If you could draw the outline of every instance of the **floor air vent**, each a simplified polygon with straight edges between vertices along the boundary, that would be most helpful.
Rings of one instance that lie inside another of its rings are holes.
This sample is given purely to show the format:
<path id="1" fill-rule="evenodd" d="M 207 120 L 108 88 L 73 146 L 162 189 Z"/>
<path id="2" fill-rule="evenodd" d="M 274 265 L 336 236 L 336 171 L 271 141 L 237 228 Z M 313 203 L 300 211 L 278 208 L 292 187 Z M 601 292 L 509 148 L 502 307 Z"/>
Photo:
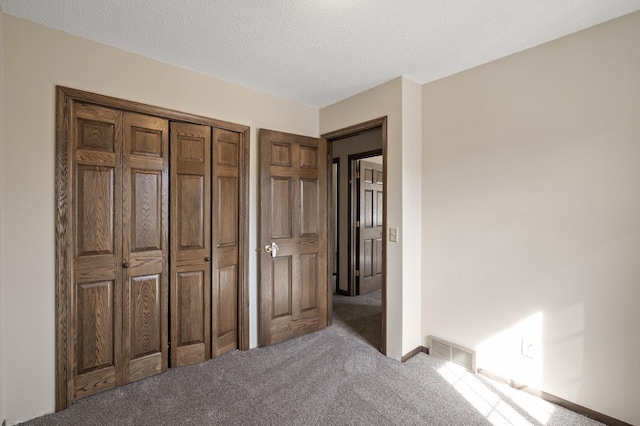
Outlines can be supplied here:
<path id="1" fill-rule="evenodd" d="M 434 336 L 429 336 L 430 346 L 429 354 L 454 363 L 476 374 L 476 353 L 475 351 Z"/>

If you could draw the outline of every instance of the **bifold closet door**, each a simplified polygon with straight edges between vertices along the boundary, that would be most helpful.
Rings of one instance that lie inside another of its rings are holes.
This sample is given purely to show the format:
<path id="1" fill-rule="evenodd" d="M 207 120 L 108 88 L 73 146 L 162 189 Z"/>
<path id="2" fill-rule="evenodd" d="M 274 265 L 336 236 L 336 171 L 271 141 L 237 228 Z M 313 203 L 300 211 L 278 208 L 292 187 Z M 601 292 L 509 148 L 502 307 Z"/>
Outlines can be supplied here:
<path id="1" fill-rule="evenodd" d="M 171 323 L 171 366 L 174 367 L 203 361 L 211 357 L 211 172 L 211 129 L 207 126 L 176 122 L 171 122 L 171 129 L 170 195 L 171 215 L 171 264 L 170 268 L 171 282 L 171 305 L 170 309 Z"/>
<path id="2" fill-rule="evenodd" d="M 169 189 L 168 184 L 168 120 L 132 113 L 124 113 L 123 192 L 123 331 L 124 351 L 123 378 L 125 383 L 143 378 L 168 369 L 168 206 Z"/>
<path id="3" fill-rule="evenodd" d="M 71 169 L 72 195 L 71 200 L 73 261 L 72 274 L 73 279 L 68 288 L 70 299 L 70 336 L 74 336 L 68 346 L 72 384 L 68 388 L 68 397 L 70 401 L 122 384 L 122 147 L 122 112 L 92 105 L 73 103 L 69 133 L 71 138 L 69 158 L 73 165 Z"/>
<path id="4" fill-rule="evenodd" d="M 240 133 L 214 128 L 212 137 L 213 141 L 213 254 L 212 299 L 212 357 L 216 357 L 238 347 L 238 285 L 239 263 L 239 187 Z"/>
<path id="5" fill-rule="evenodd" d="M 166 120 L 75 102 L 72 106 L 70 157 L 72 163 L 72 225 L 76 237 L 72 239 L 73 253 L 73 278 L 69 291 L 71 301 L 70 334 L 74 339 L 69 346 L 73 387 L 69 387 L 72 400 L 157 373 L 167 368 L 168 282 L 166 260 L 168 256 L 168 125 Z"/>

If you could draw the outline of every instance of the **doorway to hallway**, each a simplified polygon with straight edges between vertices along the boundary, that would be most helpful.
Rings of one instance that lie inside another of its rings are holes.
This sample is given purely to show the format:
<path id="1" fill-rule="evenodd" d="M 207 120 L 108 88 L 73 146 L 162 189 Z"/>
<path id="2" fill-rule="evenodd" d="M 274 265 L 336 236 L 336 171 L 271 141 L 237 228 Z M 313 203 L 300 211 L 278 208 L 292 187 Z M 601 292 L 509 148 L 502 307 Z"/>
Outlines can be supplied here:
<path id="1" fill-rule="evenodd" d="M 333 296 L 334 320 L 343 322 L 350 327 L 368 343 L 386 354 L 386 192 L 385 158 L 386 144 L 386 117 L 323 135 L 330 145 L 333 159 L 332 172 L 332 204 L 330 233 L 333 249 Z"/>

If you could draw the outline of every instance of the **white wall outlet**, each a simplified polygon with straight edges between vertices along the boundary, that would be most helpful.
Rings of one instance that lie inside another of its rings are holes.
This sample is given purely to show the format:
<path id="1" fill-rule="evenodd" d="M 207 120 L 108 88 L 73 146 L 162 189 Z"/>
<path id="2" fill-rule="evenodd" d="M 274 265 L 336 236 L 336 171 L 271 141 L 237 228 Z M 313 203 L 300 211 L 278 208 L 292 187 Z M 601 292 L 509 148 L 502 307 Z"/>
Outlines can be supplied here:
<path id="1" fill-rule="evenodd" d="M 526 338 L 522 338 L 521 354 L 526 357 L 534 359 L 536 356 L 537 349 L 536 342 L 530 339 Z"/>
<path id="2" fill-rule="evenodd" d="M 398 228 L 389 228 L 389 241 L 392 242 L 398 242 Z"/>

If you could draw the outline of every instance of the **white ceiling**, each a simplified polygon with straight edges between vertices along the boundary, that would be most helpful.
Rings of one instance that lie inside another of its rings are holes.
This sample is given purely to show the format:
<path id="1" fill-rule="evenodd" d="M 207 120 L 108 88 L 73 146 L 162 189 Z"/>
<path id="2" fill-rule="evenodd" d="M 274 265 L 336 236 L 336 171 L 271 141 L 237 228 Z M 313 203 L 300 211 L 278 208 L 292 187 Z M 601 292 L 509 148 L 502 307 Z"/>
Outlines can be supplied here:
<path id="1" fill-rule="evenodd" d="M 3 12 L 86 38 L 314 107 L 322 107 L 402 75 L 423 84 L 560 37 L 640 9 L 639 0 L 189 0 L 0 0 Z"/>

